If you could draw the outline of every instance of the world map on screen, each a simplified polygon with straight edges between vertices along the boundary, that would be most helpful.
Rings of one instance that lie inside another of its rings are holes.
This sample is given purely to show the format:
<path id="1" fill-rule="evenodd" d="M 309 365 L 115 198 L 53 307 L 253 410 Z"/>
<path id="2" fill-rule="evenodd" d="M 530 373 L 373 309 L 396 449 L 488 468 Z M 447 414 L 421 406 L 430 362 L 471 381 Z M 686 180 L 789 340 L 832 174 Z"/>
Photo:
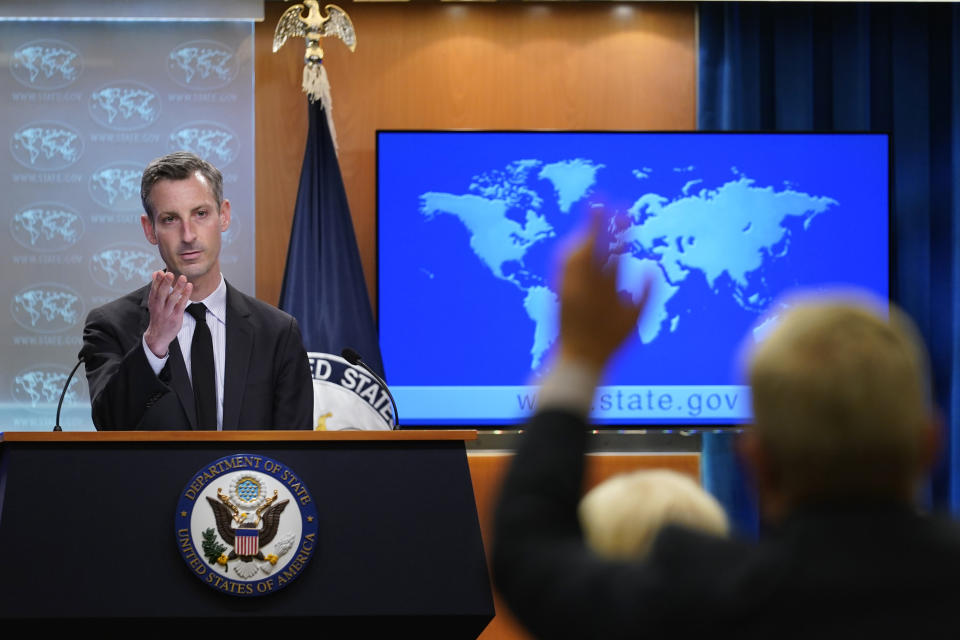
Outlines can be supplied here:
<path id="1" fill-rule="evenodd" d="M 619 268 L 622 290 L 633 294 L 646 277 L 654 281 L 653 293 L 640 325 L 606 369 L 600 386 L 623 388 L 625 393 L 676 386 L 707 389 L 710 385 L 743 388 L 742 369 L 736 364 L 745 342 L 753 343 L 774 326 L 786 293 L 853 286 L 886 298 L 889 290 L 889 179 L 887 137 L 879 134 L 812 134 L 677 132 L 565 132 L 398 131 L 378 133 L 378 324 L 385 371 L 390 386 L 422 393 L 423 408 L 444 415 L 461 409 L 465 424 L 474 408 L 494 421 L 500 409 L 487 406 L 502 394 L 504 420 L 508 422 L 507 405 L 529 407 L 507 397 L 506 387 L 535 387 L 550 370 L 557 350 L 560 271 L 564 256 L 601 208 L 606 220 L 602 236 Z M 481 401 L 479 392 L 494 394 Z"/>
<path id="2" fill-rule="evenodd" d="M 533 250 L 554 250 L 559 237 L 570 227 L 570 214 L 598 206 L 609 207 L 604 177 L 617 171 L 630 173 L 636 186 L 627 196 L 621 215 L 611 218 L 611 260 L 617 261 L 624 287 L 652 276 L 656 285 L 637 334 L 644 345 L 654 342 L 664 333 L 682 332 L 681 312 L 669 304 L 695 273 L 716 293 L 729 297 L 742 311 L 760 315 L 778 293 L 763 276 L 773 262 L 786 259 L 798 234 L 803 234 L 818 216 L 827 215 L 840 203 L 828 194 L 809 193 L 782 182 L 778 185 L 761 184 L 732 166 L 727 180 L 708 187 L 693 167 L 608 167 L 606 163 L 580 158 L 549 162 L 527 158 L 472 176 L 464 192 L 427 191 L 420 194 L 419 212 L 428 223 L 448 215 L 460 223 L 468 235 L 449 238 L 449 242 L 465 242 L 463 259 L 480 261 L 489 277 L 508 283 L 517 289 L 514 297 L 500 289 L 498 305 L 521 306 L 532 325 L 528 337 L 530 372 L 538 371 L 557 336 L 558 295 L 542 270 L 543 263 L 527 258 Z M 644 188 L 659 171 L 672 173 L 679 190 L 670 194 Z M 640 295 L 635 288 L 628 293 Z"/>

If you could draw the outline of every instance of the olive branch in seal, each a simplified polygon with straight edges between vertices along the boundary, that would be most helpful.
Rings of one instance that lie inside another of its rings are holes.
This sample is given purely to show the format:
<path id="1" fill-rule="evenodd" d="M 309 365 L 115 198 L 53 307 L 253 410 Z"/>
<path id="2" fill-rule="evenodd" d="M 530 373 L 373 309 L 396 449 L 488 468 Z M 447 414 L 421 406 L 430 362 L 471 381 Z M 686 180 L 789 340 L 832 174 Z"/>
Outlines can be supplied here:
<path id="1" fill-rule="evenodd" d="M 216 540 L 216 534 L 214 528 L 207 528 L 202 535 L 203 539 L 202 546 L 203 553 L 210 563 L 215 565 L 220 557 L 227 548 Z"/>

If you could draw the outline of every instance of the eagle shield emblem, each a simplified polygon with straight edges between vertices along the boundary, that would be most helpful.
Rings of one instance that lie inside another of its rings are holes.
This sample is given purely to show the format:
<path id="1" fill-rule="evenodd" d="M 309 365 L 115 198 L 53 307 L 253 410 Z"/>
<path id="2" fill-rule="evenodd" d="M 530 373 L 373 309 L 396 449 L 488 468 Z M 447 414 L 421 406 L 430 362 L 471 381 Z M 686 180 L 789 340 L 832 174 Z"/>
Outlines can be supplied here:
<path id="1" fill-rule="evenodd" d="M 254 557 L 259 555 L 259 531 L 252 528 L 239 528 L 235 530 L 235 542 L 234 546 L 236 554 L 241 557 Z"/>
<path id="2" fill-rule="evenodd" d="M 219 460 L 199 472 L 189 484 L 180 499 L 177 516 L 177 536 L 181 554 L 195 574 L 211 587 L 233 595 L 263 595 L 283 587 L 302 572 L 314 548 L 317 532 L 317 516 L 313 501 L 302 480 L 283 464 L 262 456 L 237 454 Z"/>

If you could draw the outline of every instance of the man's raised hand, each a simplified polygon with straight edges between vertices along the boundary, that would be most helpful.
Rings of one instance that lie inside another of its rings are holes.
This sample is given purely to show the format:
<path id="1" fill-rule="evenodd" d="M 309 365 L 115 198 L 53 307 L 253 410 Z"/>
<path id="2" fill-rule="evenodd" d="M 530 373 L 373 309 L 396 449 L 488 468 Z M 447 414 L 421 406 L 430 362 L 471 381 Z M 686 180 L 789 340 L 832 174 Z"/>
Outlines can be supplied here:
<path id="1" fill-rule="evenodd" d="M 182 274 L 175 281 L 173 273 L 157 271 L 152 274 L 152 283 L 148 298 L 150 321 L 144 335 L 145 342 L 153 354 L 160 358 L 166 357 L 171 342 L 175 339 L 182 325 L 184 311 L 189 302 L 193 287 Z"/>
<path id="2" fill-rule="evenodd" d="M 589 233 L 568 255 L 563 270 L 561 293 L 560 328 L 560 353 L 562 358 L 580 362 L 599 371 L 603 369 L 612 355 L 635 328 L 649 298 L 652 283 L 650 279 L 632 284 L 642 292 L 636 302 L 618 289 L 618 260 L 611 255 L 608 235 L 602 227 L 610 223 L 606 216 L 598 213 L 592 218 Z"/>

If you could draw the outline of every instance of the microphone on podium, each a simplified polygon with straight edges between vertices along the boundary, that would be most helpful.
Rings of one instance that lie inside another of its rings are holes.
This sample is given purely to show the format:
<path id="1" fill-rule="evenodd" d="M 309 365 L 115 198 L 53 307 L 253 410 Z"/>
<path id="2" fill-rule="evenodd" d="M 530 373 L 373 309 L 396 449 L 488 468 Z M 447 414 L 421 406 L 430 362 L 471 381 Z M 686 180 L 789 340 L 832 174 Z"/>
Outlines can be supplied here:
<path id="1" fill-rule="evenodd" d="M 342 350 L 341 355 L 348 363 L 354 366 L 359 366 L 372 375 L 378 382 L 387 394 L 391 401 L 393 410 L 393 429 L 399 429 L 399 424 L 398 415 L 396 402 L 385 381 L 363 361 L 359 353 L 348 347 Z"/>
<path id="2" fill-rule="evenodd" d="M 65 395 L 75 372 L 84 361 L 82 353 L 81 351 L 78 355 L 78 361 L 68 376 L 65 383 L 58 403 L 56 415 L 55 426 L 53 431 L 62 431 L 60 424 L 60 417 L 62 405 L 64 401 Z"/>

